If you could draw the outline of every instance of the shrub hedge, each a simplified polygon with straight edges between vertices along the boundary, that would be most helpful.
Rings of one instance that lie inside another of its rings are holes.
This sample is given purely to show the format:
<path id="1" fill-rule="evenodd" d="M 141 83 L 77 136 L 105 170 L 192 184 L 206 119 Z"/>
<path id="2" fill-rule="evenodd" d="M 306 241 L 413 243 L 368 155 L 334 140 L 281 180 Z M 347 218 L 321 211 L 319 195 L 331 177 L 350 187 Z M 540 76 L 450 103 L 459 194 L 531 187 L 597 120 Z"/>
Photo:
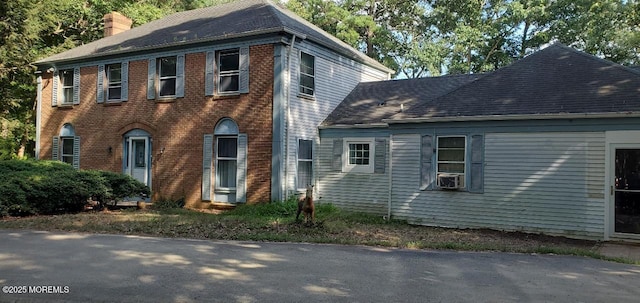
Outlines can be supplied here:
<path id="1" fill-rule="evenodd" d="M 58 161 L 14 160 L 0 161 L 0 216 L 22 216 L 38 214 L 55 214 L 81 211 L 89 200 L 97 201 L 103 205 L 109 201 L 118 200 L 128 196 L 149 195 L 149 189 L 142 183 L 127 175 L 107 171 L 89 170 L 76 170 L 70 165 Z"/>

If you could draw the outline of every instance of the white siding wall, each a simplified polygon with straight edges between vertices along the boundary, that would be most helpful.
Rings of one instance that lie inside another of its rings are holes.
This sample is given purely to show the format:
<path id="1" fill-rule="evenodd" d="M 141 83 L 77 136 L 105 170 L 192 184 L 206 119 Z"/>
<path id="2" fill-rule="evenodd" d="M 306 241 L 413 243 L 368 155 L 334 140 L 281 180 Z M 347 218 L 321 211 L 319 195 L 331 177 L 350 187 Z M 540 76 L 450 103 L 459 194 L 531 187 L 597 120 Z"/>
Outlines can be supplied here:
<path id="1" fill-rule="evenodd" d="M 295 50 L 291 57 L 290 74 L 288 81 L 289 113 L 285 113 L 290 122 L 285 124 L 285 134 L 288 130 L 288 145 L 285 149 L 287 153 L 286 176 L 286 192 L 294 191 L 297 171 L 297 139 L 304 139 L 314 140 L 316 147 L 318 142 L 317 127 L 353 89 L 360 82 L 384 80 L 389 77 L 386 73 L 361 64 L 307 43 L 296 44 Z M 300 50 L 315 56 L 315 100 L 308 99 L 299 97 L 298 79 L 299 61 L 299 54 Z M 314 163 L 314 171 L 319 166 Z M 318 155 L 314 155 L 314 162 L 316 161 Z"/>
<path id="2" fill-rule="evenodd" d="M 605 141 L 603 132 L 588 133 L 487 133 L 485 139 L 485 190 L 482 194 L 452 191 L 419 191 L 420 136 L 406 135 L 393 137 L 393 160 L 392 215 L 419 224 L 467 228 L 488 228 L 557 234 L 581 237 L 602 238 L 604 234 L 604 181 Z"/>
<path id="3" fill-rule="evenodd" d="M 329 202 L 343 209 L 354 211 L 385 215 L 387 214 L 388 200 L 389 176 L 389 160 L 388 147 L 385 152 L 385 173 L 344 173 L 332 170 L 333 146 L 333 138 L 322 138 L 316 154 L 317 158 L 316 172 L 318 177 L 318 181 L 319 197 L 321 202 Z"/>

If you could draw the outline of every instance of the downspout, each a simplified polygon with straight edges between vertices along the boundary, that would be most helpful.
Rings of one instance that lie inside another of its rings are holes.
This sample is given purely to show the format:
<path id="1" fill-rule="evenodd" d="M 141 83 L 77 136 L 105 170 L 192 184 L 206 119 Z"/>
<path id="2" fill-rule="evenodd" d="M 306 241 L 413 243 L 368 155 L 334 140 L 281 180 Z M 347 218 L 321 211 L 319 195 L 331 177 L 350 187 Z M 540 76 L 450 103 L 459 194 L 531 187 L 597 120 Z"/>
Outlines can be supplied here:
<path id="1" fill-rule="evenodd" d="M 41 70 L 36 72 L 37 78 L 37 92 L 36 103 L 37 101 L 36 108 L 36 127 L 35 158 L 40 160 L 40 146 L 41 126 L 42 112 L 41 114 L 42 92 L 42 74 Z"/>
<path id="2" fill-rule="evenodd" d="M 392 158 L 393 160 L 393 151 L 392 146 L 393 138 L 393 134 L 389 134 L 389 163 L 388 194 L 388 204 L 387 215 L 386 219 L 390 221 L 391 219 L 392 194 L 392 185 L 393 163 Z"/>
<path id="3" fill-rule="evenodd" d="M 288 169 L 289 153 L 289 144 L 290 122 L 291 118 L 290 111 L 291 82 L 291 66 L 293 50 L 295 45 L 296 38 L 297 38 L 296 34 L 293 34 L 290 45 L 289 44 L 287 63 L 287 79 L 285 103 L 285 110 L 286 114 L 285 123 L 285 130 L 284 153 L 284 179 L 282 193 L 285 196 L 281 198 L 284 200 L 288 198 L 287 187 L 288 189 L 289 173 Z"/>

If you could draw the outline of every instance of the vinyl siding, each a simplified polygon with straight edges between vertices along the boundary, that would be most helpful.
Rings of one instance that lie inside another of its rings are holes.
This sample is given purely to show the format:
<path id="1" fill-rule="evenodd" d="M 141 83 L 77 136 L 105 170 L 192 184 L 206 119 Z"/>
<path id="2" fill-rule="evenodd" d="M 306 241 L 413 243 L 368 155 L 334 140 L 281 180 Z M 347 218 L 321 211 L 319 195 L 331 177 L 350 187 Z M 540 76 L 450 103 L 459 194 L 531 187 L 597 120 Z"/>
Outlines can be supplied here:
<path id="1" fill-rule="evenodd" d="M 316 169 L 318 169 L 316 148 L 318 143 L 317 127 L 353 89 L 360 82 L 383 80 L 388 78 L 387 73 L 383 72 L 330 52 L 306 42 L 298 43 L 291 56 L 290 71 L 286 84 L 289 101 L 289 113 L 284 113 L 288 121 L 285 125 L 285 135 L 288 131 L 288 140 L 285 150 L 287 154 L 286 175 L 285 185 L 288 193 L 296 190 L 295 186 L 297 167 L 297 149 L 298 139 L 314 140 L 315 144 L 314 149 L 314 178 L 317 179 Z M 315 57 L 315 99 L 301 97 L 299 93 L 299 62 L 300 50 Z"/>
<path id="2" fill-rule="evenodd" d="M 318 162 L 316 166 L 318 179 L 318 188 L 317 192 L 320 198 L 321 203 L 329 202 L 343 209 L 349 210 L 383 215 L 387 214 L 389 179 L 389 160 L 388 147 L 385 151 L 385 173 L 345 173 L 337 171 L 333 171 L 331 163 L 333 158 L 333 146 L 334 138 L 322 138 L 319 146 L 317 149 L 317 158 Z"/>
<path id="3" fill-rule="evenodd" d="M 418 224 L 466 228 L 487 228 L 556 234 L 589 238 L 602 238 L 604 233 L 604 176 L 605 144 L 603 132 L 586 132 L 546 133 L 487 133 L 485 139 L 484 194 L 455 191 L 419 191 L 419 181 L 420 137 L 416 135 L 393 135 L 393 159 L 392 216 Z"/>

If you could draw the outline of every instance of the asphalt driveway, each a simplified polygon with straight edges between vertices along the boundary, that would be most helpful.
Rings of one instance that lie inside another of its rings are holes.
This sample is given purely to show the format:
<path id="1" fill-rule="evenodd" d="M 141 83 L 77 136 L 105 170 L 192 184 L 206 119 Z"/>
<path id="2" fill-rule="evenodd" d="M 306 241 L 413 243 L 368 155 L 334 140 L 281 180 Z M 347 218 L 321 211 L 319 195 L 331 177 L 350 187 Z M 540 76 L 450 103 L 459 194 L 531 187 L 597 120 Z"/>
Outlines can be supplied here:
<path id="1" fill-rule="evenodd" d="M 73 233 L 0 230 L 0 302 L 245 302 L 637 302 L 640 297 L 640 266 L 626 265 L 580 257 L 499 253 L 484 253 L 441 251 L 425 251 L 331 245 L 276 243 L 226 242 L 111 235 L 96 235 Z"/>

